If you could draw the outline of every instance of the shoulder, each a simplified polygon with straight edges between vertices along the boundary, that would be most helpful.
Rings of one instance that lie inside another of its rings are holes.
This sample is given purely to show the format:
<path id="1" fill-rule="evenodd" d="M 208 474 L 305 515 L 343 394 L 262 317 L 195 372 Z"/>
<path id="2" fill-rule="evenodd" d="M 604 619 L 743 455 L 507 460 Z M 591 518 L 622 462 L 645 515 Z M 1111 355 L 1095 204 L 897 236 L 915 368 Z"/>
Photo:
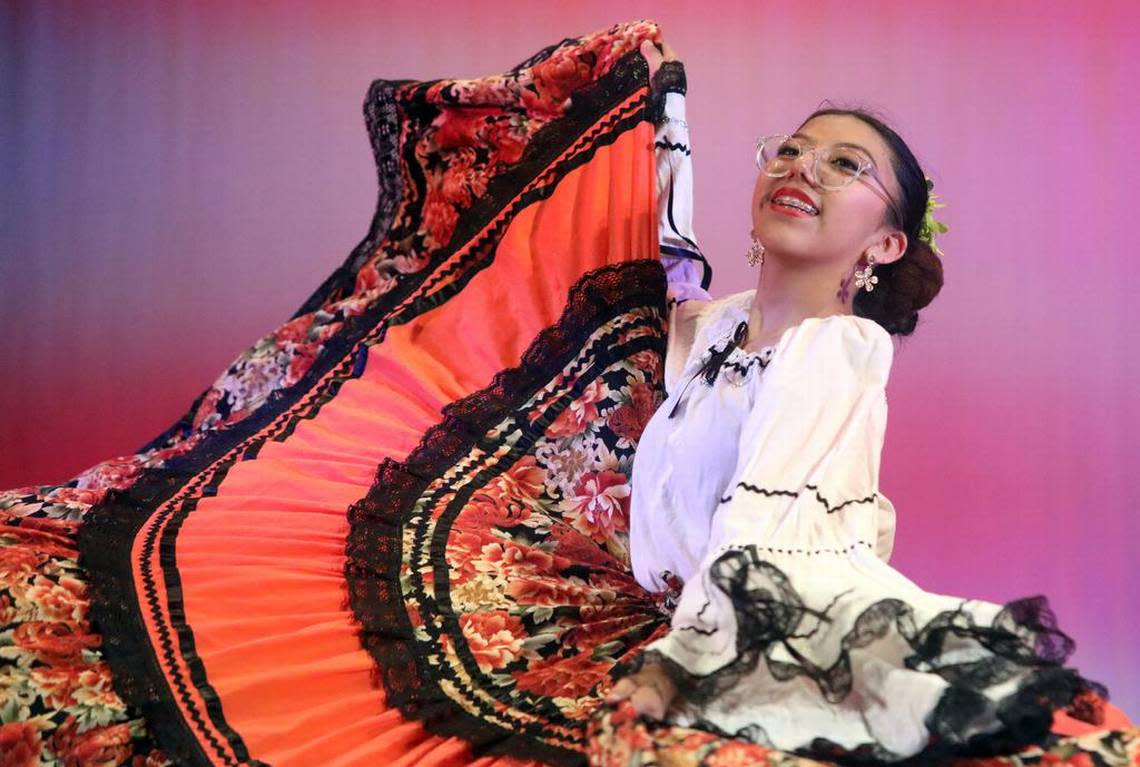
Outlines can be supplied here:
<path id="1" fill-rule="evenodd" d="M 736 323 L 747 317 L 754 290 L 748 290 L 706 300 L 690 300 L 678 306 L 679 312 L 677 316 L 678 322 L 686 323 L 692 328 L 692 337 L 706 342 L 734 327 Z"/>
<path id="2" fill-rule="evenodd" d="M 733 300 L 738 294 L 714 299 L 705 292 L 703 297 L 693 297 L 672 304 L 669 311 L 670 331 L 692 341 L 702 340 L 715 329 L 712 327 L 726 322 L 726 310 L 734 307 L 739 302 Z"/>
<path id="3" fill-rule="evenodd" d="M 855 315 L 844 314 L 818 318 L 808 318 L 798 325 L 788 330 L 776 352 L 778 363 L 783 363 L 782 367 L 800 369 L 816 375 L 849 376 L 871 383 L 886 384 L 893 362 L 894 349 L 893 340 L 887 330 L 873 320 Z"/>
<path id="4" fill-rule="evenodd" d="M 691 345 L 692 341 L 696 334 L 696 329 L 701 323 L 701 319 L 706 311 L 706 305 L 712 301 L 693 298 L 670 304 L 668 312 L 669 335 L 672 340 L 685 339 L 685 346 Z"/>

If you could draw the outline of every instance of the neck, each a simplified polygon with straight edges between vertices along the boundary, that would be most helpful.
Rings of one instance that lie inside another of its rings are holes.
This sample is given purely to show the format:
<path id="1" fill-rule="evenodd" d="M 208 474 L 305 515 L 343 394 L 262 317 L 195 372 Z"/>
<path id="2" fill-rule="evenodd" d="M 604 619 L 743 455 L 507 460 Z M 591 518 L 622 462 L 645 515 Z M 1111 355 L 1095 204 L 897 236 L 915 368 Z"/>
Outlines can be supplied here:
<path id="1" fill-rule="evenodd" d="M 751 349 L 776 343 L 784 331 L 810 317 L 824 317 L 839 314 L 853 314 L 854 281 L 850 267 L 845 266 L 840 269 L 833 263 L 814 264 L 788 263 L 775 257 L 770 250 L 765 257 L 749 313 L 749 331 L 745 345 Z"/>

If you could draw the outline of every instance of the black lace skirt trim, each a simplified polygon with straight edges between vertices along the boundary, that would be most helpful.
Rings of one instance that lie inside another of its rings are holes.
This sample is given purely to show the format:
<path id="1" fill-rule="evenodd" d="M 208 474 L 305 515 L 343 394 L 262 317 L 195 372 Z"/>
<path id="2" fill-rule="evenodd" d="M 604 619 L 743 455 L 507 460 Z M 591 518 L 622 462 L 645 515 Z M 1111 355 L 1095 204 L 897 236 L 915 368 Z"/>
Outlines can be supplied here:
<path id="1" fill-rule="evenodd" d="M 850 750 L 821 737 L 794 752 L 802 756 L 845 764 L 890 764 L 925 765 L 958 758 L 1012 754 L 1032 744 L 1045 745 L 1057 738 L 1050 733 L 1054 709 L 1066 708 L 1071 715 L 1096 723 L 1099 711 L 1083 708 L 1091 693 L 1107 701 L 1107 689 L 1063 665 L 1075 648 L 1073 640 L 1057 628 L 1055 617 L 1043 595 L 1007 602 L 991 623 L 980 623 L 962 608 L 945 611 L 919 625 L 912 607 L 901 599 L 881 599 L 863 610 L 843 637 L 838 658 L 831 666 L 817 666 L 796 650 L 791 641 L 809 637 L 795 632 L 811 618 L 829 621 L 828 608 L 814 610 L 805 604 L 789 576 L 751 546 L 726 552 L 710 567 L 710 581 L 733 601 L 737 623 L 737 657 L 711 675 L 696 675 L 656 649 L 644 652 L 630 668 L 631 673 L 648 663 L 658 664 L 673 681 L 683 699 L 699 707 L 720 696 L 756 670 L 762 660 L 778 683 L 806 676 L 816 684 L 827 703 L 838 704 L 847 699 L 854 687 L 850 651 L 865 648 L 893 633 L 904 638 L 912 653 L 904 661 L 906 668 L 935 674 L 950 684 L 925 722 L 931 739 L 920 754 L 904 759 L 872 741 Z M 695 726 L 729 737 L 739 737 L 770 746 L 761 724 L 729 734 L 710 722 L 700 720 Z M 966 662 L 951 660 L 945 651 L 951 642 L 960 647 L 967 640 L 986 651 L 984 657 Z M 1014 691 L 996 698 L 986 694 L 986 690 L 1018 678 Z M 773 658 L 779 648 L 798 660 L 793 664 Z M 997 732 L 983 732 L 996 718 L 1003 725 Z"/>

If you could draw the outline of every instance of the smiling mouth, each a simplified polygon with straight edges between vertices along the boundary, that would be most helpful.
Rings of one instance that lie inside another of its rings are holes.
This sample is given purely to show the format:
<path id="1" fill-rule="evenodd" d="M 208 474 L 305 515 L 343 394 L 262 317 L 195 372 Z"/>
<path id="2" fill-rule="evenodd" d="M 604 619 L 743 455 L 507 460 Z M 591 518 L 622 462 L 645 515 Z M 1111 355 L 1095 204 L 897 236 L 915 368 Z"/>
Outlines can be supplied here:
<path id="1" fill-rule="evenodd" d="M 813 218 L 818 216 L 818 213 L 813 213 L 795 206 L 782 203 L 777 203 L 769 200 L 767 204 L 773 211 L 790 217 Z"/>
<path id="2" fill-rule="evenodd" d="M 816 217 L 821 213 L 820 206 L 804 192 L 787 185 L 776 187 L 768 194 L 766 201 L 775 211 L 786 214 L 791 215 L 793 211 L 798 211 L 809 217 Z"/>

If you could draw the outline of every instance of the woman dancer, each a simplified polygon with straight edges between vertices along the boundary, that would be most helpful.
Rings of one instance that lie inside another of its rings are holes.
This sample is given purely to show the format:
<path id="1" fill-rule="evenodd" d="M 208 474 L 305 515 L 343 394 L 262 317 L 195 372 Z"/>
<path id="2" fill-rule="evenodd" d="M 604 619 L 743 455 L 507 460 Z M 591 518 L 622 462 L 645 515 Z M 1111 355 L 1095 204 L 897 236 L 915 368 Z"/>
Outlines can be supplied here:
<path id="1" fill-rule="evenodd" d="M 631 467 L 642 431 L 676 381 L 690 329 L 703 341 L 723 315 L 700 310 L 710 276 L 687 226 L 688 152 L 679 112 L 664 120 L 667 99 L 677 108 L 685 86 L 679 66 L 663 67 L 651 92 L 641 42 L 661 40 L 656 26 L 640 21 L 550 46 L 501 76 L 470 80 L 372 83 L 364 105 L 382 192 L 368 236 L 288 321 L 241 355 L 171 428 L 133 454 L 105 461 L 63 485 L 20 488 L 0 495 L 0 628 L 4 699 L 0 752 L 7 763 L 281 765 L 581 763 L 591 745 L 598 760 L 624 761 L 625 748 L 705 757 L 756 744 L 703 729 L 698 755 L 691 730 L 635 716 L 633 704 L 605 708 L 601 699 L 650 643 L 666 652 L 675 592 L 645 589 L 630 572 L 628 537 Z M 1135 734 L 1114 730 L 1095 743 L 1054 745 L 1095 754 L 1131 746 Z M 793 370 L 786 343 L 775 345 L 771 371 Z M 746 362 L 738 356 L 716 367 L 720 387 Z M 748 346 L 803 338 L 793 332 L 779 339 L 742 336 Z M 776 315 L 763 314 L 752 326 L 769 331 Z M 691 387 L 681 410 L 699 402 Z"/>
<path id="2" fill-rule="evenodd" d="M 638 712 L 814 756 L 838 755 L 892 761 L 921 754 L 1002 752 L 1045 738 L 1055 709 L 1104 690 L 1057 665 L 1072 651 L 1072 640 L 1057 630 L 1043 597 L 1002 606 L 926 593 L 887 565 L 894 534 L 895 508 L 877 487 L 886 418 L 885 386 L 892 361 L 891 334 L 907 335 L 942 285 L 942 267 L 934 245 L 933 194 L 914 156 L 894 130 L 861 111 L 822 109 L 809 116 L 791 136 L 769 136 L 757 144 L 758 175 L 752 198 L 753 247 L 748 261 L 762 269 L 758 288 L 714 301 L 684 303 L 674 310 L 666 378 L 668 396 L 644 430 L 632 471 L 631 554 L 634 574 L 646 588 L 660 592 L 674 574 L 685 583 L 669 634 L 647 646 L 636 673 L 619 681 L 606 701 L 630 700 Z M 642 45 L 653 70 L 662 64 L 661 53 Z"/>

